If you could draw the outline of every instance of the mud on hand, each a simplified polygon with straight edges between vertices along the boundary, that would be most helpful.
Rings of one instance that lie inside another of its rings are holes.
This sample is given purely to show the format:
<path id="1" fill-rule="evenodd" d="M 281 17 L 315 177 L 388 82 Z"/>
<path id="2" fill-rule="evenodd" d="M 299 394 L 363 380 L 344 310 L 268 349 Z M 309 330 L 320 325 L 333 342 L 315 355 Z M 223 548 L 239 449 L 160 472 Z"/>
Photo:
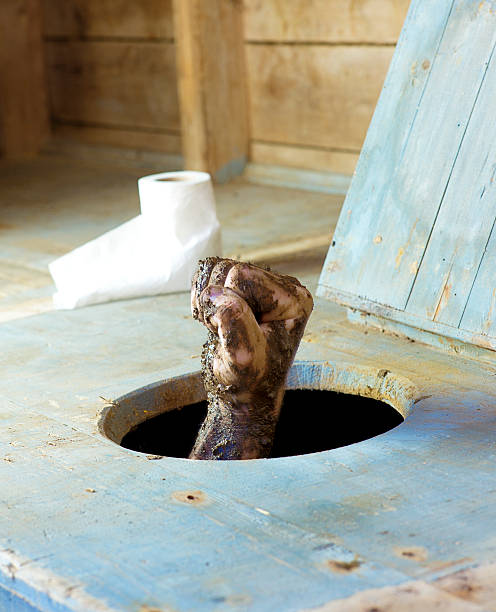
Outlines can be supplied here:
<path id="1" fill-rule="evenodd" d="M 280 410 L 286 377 L 295 355 L 313 306 L 311 294 L 293 277 L 282 275 L 254 265 L 221 258 L 209 258 L 200 262 L 192 283 L 191 302 L 193 316 L 207 327 L 209 335 L 202 354 L 202 373 L 209 405 L 207 417 L 199 433 L 190 457 L 196 459 L 245 459 L 269 456 Z"/>

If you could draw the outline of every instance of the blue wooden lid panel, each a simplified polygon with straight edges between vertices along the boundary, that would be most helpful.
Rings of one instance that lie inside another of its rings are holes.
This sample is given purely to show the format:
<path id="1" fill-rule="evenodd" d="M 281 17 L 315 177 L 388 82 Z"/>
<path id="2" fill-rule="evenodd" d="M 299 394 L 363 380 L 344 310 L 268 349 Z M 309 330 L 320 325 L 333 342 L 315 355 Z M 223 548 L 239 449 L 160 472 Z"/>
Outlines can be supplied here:
<path id="1" fill-rule="evenodd" d="M 495 299 L 492 278 L 495 245 L 492 235 L 496 212 L 494 178 L 496 174 L 496 123 L 493 109 L 496 98 L 496 1 L 444 0 L 433 5 L 425 0 L 416 0 L 412 4 L 357 166 L 320 279 L 319 294 L 352 306 L 425 329 L 495 348 L 496 344 L 483 338 L 496 334 L 491 318 Z"/>

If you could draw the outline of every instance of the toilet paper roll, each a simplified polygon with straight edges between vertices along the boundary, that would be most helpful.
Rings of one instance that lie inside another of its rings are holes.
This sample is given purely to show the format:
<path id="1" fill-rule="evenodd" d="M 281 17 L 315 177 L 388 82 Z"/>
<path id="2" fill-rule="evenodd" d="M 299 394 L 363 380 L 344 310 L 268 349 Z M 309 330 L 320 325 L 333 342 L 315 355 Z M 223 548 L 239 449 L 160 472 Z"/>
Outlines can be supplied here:
<path id="1" fill-rule="evenodd" d="M 52 262 L 49 268 L 57 289 L 54 298 L 54 306 L 59 309 L 69 309 L 113 300 L 189 290 L 192 276 L 199 259 L 209 256 L 221 255 L 221 242 L 220 227 L 216 215 L 214 195 L 209 174 L 199 172 L 175 172 L 151 175 L 139 179 L 138 184 L 142 214 Z"/>

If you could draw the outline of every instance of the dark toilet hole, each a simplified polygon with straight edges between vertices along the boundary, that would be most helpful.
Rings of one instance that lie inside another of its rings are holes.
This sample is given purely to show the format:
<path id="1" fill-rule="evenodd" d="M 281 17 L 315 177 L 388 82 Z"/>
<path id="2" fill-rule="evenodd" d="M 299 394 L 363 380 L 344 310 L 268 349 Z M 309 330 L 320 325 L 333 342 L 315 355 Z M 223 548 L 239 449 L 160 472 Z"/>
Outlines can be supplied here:
<path id="1" fill-rule="evenodd" d="M 323 390 L 286 390 L 271 457 L 280 457 L 312 453 L 340 447 L 368 439 L 388 431 L 402 423 L 404 419 L 396 409 L 386 403 L 372 398 Z M 148 454 L 187 458 L 191 450 L 200 427 L 206 415 L 207 401 L 202 401 L 177 409 L 168 411 L 143 422 L 132 429 L 124 436 L 120 444 L 126 448 Z"/>

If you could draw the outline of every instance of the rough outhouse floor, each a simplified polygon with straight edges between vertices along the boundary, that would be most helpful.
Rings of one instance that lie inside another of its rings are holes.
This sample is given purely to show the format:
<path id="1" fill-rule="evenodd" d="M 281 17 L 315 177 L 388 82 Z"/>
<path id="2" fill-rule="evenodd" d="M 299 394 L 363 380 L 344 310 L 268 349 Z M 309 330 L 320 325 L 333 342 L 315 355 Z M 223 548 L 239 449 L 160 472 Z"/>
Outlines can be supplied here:
<path id="1" fill-rule="evenodd" d="M 318 299 L 288 384 L 294 387 L 335 389 L 387 399 L 406 417 L 404 423 L 389 432 L 343 448 L 301 456 L 241 462 L 199 462 L 147 455 L 124 449 L 103 435 L 99 422 L 102 412 L 124 395 L 144 387 L 152 411 L 175 392 L 188 395 L 193 373 L 197 371 L 204 331 L 190 316 L 187 293 L 117 302 L 73 311 L 51 311 L 51 283 L 46 266 L 50 260 L 138 213 L 136 178 L 147 170 L 46 158 L 29 162 L 0 164 L 0 609 L 66 611 L 301 610 L 323 606 L 328 611 L 369 610 L 496 610 L 496 360 L 489 354 L 483 363 L 350 323 L 341 307 Z M 225 254 L 269 262 L 274 268 L 296 275 L 314 291 L 342 197 L 252 184 L 240 180 L 216 189 L 219 217 L 223 227 Z"/>

